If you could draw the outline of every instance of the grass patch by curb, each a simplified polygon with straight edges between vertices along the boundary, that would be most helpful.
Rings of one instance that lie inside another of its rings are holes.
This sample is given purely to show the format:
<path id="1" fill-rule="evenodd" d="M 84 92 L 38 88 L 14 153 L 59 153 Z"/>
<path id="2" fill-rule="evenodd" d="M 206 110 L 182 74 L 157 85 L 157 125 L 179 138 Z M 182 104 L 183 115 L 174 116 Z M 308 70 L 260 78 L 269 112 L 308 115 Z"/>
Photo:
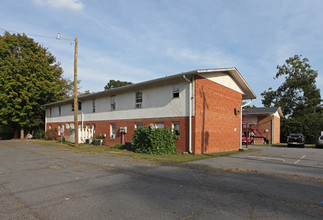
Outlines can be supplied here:
<path id="1" fill-rule="evenodd" d="M 59 141 L 50 140 L 52 141 L 44 140 L 32 140 L 31 142 L 42 145 L 47 146 L 55 146 L 61 148 L 58 150 L 69 150 L 81 153 L 103 154 L 107 154 L 115 156 L 129 156 L 133 158 L 142 159 L 146 159 L 151 161 L 164 162 L 168 162 L 183 163 L 201 160 L 213 158 L 218 157 L 227 156 L 240 153 L 258 151 L 257 149 L 250 149 L 243 151 L 234 151 L 218 153 L 200 154 L 201 155 L 183 154 L 172 155 L 168 154 L 162 155 L 157 155 L 137 153 L 118 148 L 113 146 L 97 145 L 79 144 L 79 147 L 74 147 L 74 144 L 66 142 L 62 143 Z"/>

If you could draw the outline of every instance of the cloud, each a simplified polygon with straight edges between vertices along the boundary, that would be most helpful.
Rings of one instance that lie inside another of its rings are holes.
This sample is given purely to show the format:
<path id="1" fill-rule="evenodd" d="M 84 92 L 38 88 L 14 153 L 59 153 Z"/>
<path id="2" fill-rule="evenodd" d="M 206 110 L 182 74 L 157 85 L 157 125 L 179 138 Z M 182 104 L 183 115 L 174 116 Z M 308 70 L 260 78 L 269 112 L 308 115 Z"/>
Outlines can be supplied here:
<path id="1" fill-rule="evenodd" d="M 53 8 L 60 9 L 66 9 L 76 11 L 80 11 L 84 8 L 84 4 L 81 1 L 77 0 L 33 0 L 33 2 L 37 5 L 47 5 Z"/>

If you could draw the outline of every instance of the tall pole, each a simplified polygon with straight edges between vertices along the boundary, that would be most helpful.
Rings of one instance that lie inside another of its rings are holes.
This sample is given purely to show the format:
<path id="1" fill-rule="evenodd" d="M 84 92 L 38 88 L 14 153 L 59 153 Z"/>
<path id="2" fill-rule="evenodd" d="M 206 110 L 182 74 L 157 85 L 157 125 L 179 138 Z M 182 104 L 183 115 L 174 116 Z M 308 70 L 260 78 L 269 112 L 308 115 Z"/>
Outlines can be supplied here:
<path id="1" fill-rule="evenodd" d="M 75 46 L 74 63 L 74 118 L 75 136 L 75 147 L 79 146 L 78 145 L 78 112 L 77 114 L 78 109 L 77 92 L 77 64 L 78 46 L 78 39 L 76 36 L 75 41 Z"/>

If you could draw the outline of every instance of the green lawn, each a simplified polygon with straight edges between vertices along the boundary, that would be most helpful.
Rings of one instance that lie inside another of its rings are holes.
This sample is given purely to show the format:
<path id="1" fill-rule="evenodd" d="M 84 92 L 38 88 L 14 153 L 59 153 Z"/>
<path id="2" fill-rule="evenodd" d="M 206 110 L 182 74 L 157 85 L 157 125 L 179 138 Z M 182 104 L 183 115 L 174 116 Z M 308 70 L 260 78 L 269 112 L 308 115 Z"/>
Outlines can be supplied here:
<path id="1" fill-rule="evenodd" d="M 97 145 L 81 144 L 77 147 L 74 146 L 74 144 L 66 142 L 62 143 L 60 141 L 48 140 L 32 140 L 32 142 L 46 146 L 57 146 L 62 151 L 67 150 L 71 150 L 77 152 L 84 153 L 103 154 L 107 154 L 115 156 L 129 156 L 134 158 L 151 160 L 152 161 L 165 162 L 169 162 L 182 163 L 194 161 L 207 159 L 217 157 L 226 156 L 246 152 L 258 151 L 255 149 L 250 149 L 243 151 L 234 151 L 219 153 L 215 153 L 195 155 L 189 154 L 165 155 L 156 155 L 137 153 L 123 149 L 119 149 L 115 146 L 108 146 L 102 145 L 104 146 Z"/>

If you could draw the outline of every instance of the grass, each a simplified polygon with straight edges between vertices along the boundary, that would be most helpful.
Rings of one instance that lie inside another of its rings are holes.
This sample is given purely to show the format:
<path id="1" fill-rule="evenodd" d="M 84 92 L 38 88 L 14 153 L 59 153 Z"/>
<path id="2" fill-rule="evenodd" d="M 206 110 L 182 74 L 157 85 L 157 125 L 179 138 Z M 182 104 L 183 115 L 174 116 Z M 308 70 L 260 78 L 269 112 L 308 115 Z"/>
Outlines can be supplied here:
<path id="1" fill-rule="evenodd" d="M 188 154 L 166 155 L 157 155 L 137 153 L 123 149 L 120 149 L 115 146 L 108 146 L 102 145 L 104 146 L 97 145 L 81 144 L 77 147 L 74 146 L 74 144 L 67 142 L 61 143 L 60 141 L 48 140 L 33 140 L 34 143 L 40 144 L 46 146 L 54 146 L 59 147 L 58 151 L 70 150 L 81 153 L 103 154 L 107 154 L 115 156 L 129 156 L 133 158 L 140 159 L 146 159 L 151 161 L 164 162 L 168 162 L 183 163 L 201 160 L 218 157 L 227 156 L 240 153 L 258 151 L 255 149 L 250 149 L 243 151 L 234 151 L 218 153 L 213 153 L 196 155 Z"/>

